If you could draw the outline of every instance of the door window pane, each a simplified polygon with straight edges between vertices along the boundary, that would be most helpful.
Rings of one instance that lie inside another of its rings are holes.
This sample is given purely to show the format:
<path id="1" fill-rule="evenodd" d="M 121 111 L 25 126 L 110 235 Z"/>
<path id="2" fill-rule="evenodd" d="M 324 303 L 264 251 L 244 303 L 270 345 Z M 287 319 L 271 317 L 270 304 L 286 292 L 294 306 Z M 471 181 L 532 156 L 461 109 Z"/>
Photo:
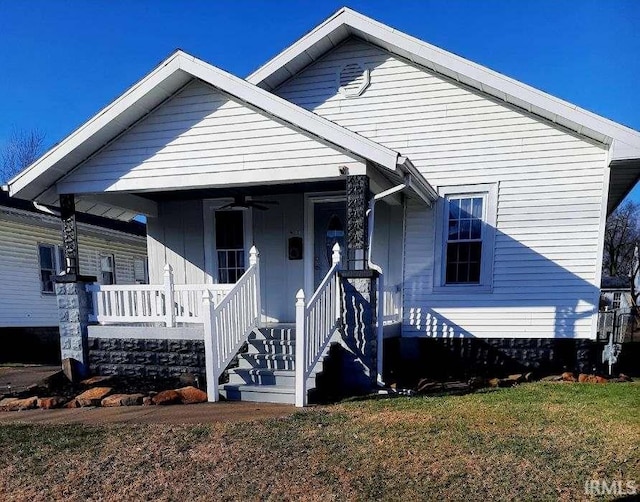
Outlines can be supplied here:
<path id="1" fill-rule="evenodd" d="M 245 271 L 244 246 L 244 236 L 243 213 L 240 211 L 217 211 L 215 215 L 216 228 L 215 229 L 217 258 L 218 262 L 218 282 L 224 284 L 235 283 L 242 276 Z"/>

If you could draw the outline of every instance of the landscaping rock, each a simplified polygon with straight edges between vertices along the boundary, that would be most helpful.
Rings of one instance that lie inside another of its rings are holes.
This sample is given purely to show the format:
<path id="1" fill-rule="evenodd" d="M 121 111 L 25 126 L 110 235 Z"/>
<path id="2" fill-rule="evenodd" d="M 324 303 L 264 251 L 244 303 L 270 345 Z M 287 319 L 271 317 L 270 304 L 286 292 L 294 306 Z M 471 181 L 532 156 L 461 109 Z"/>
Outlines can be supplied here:
<path id="1" fill-rule="evenodd" d="M 18 398 L 12 397 L 8 397 L 6 398 L 2 398 L 0 401 L 0 411 L 9 411 L 9 409 L 12 403 L 18 400 Z"/>
<path id="2" fill-rule="evenodd" d="M 101 401 L 101 406 L 106 407 L 131 406 L 137 406 L 142 405 L 144 395 L 140 394 L 114 394 L 106 397 Z"/>
<path id="3" fill-rule="evenodd" d="M 586 383 L 589 381 L 590 377 L 591 376 L 583 373 L 580 373 L 578 377 L 578 382 L 582 383 Z"/>
<path id="4" fill-rule="evenodd" d="M 37 407 L 43 409 L 52 409 L 61 407 L 65 403 L 65 399 L 59 396 L 52 397 L 47 397 L 38 399 Z"/>
<path id="5" fill-rule="evenodd" d="M 143 406 L 147 406 L 154 405 L 153 398 L 149 396 L 145 397 L 144 396 L 142 404 Z"/>
<path id="6" fill-rule="evenodd" d="M 594 376 L 594 383 L 602 384 L 603 383 L 607 383 L 610 381 L 606 378 L 601 376 Z"/>
<path id="7" fill-rule="evenodd" d="M 176 404 L 181 402 L 181 395 L 175 390 L 167 390 L 160 392 L 152 398 L 154 404 L 159 405 L 167 405 Z"/>
<path id="8" fill-rule="evenodd" d="M 540 381 L 547 382 L 558 382 L 563 381 L 563 376 L 561 375 L 550 375 L 540 379 Z"/>
<path id="9" fill-rule="evenodd" d="M 416 390 L 419 393 L 429 393 L 442 390 L 442 383 L 434 381 L 429 379 L 423 378 L 418 383 Z"/>
<path id="10" fill-rule="evenodd" d="M 77 402 L 80 407 L 96 406 L 100 406 L 102 399 L 108 396 L 112 392 L 112 388 L 108 387 L 95 387 L 88 390 L 75 397 Z"/>
<path id="11" fill-rule="evenodd" d="M 626 382 L 632 382 L 633 380 L 628 376 L 626 374 L 620 373 L 619 376 L 616 381 L 621 383 Z"/>
<path id="12" fill-rule="evenodd" d="M 507 377 L 508 378 L 499 379 L 498 383 L 498 387 L 504 388 L 508 387 L 512 387 L 518 384 L 518 380 Z"/>
<path id="13" fill-rule="evenodd" d="M 493 378 L 489 380 L 488 379 L 488 383 L 489 387 L 497 388 L 498 387 L 500 383 L 500 379 L 498 378 Z"/>
<path id="14" fill-rule="evenodd" d="M 63 406 L 66 409 L 72 409 L 80 407 L 78 402 L 75 398 L 73 399 L 72 399 Z"/>
<path id="15" fill-rule="evenodd" d="M 515 384 L 521 383 L 525 381 L 525 378 L 523 374 L 512 374 L 507 377 L 506 380 L 513 382 Z"/>
<path id="16" fill-rule="evenodd" d="M 527 382 L 532 382 L 536 380 L 535 374 L 533 372 L 529 372 L 524 375 L 524 381 Z"/>
<path id="17" fill-rule="evenodd" d="M 114 377 L 110 375 L 111 376 L 94 376 L 84 380 L 79 383 L 85 386 L 92 386 L 101 385 L 103 386 L 113 381 Z"/>
<path id="18" fill-rule="evenodd" d="M 13 411 L 26 410 L 36 408 L 38 400 L 38 398 L 36 397 L 21 398 L 23 399 L 15 398 L 6 398 L 0 401 L 0 410 L 5 411 Z"/>
<path id="19" fill-rule="evenodd" d="M 184 404 L 193 404 L 207 402 L 207 393 L 193 386 L 182 387 L 177 390 L 181 397 L 181 402 Z"/>
<path id="20" fill-rule="evenodd" d="M 576 379 L 574 374 L 570 372 L 565 372 L 561 374 L 562 380 L 562 381 L 569 382 L 576 382 Z"/>

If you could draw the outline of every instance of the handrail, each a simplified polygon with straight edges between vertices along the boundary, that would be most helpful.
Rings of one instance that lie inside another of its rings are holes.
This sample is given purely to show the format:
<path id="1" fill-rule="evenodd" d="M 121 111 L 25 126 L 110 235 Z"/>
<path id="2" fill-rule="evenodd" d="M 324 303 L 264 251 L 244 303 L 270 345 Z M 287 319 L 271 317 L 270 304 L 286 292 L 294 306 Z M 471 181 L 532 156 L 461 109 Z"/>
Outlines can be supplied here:
<path id="1" fill-rule="evenodd" d="M 305 297 L 303 289 L 299 290 L 296 296 L 296 337 L 295 378 L 295 406 L 300 407 L 307 405 L 307 380 L 311 375 L 330 342 L 337 328 L 340 316 L 339 293 L 340 289 L 338 273 L 340 269 L 340 246 L 336 243 L 333 248 L 332 261 L 332 266 L 329 270 L 312 296 L 309 302 L 305 306 Z"/>
<path id="2" fill-rule="evenodd" d="M 208 401 L 213 402 L 218 401 L 218 379 L 246 341 L 250 332 L 260 324 L 261 308 L 259 258 L 258 251 L 254 245 L 250 251 L 249 262 L 250 266 L 219 303 L 215 303 L 211 291 L 205 291 L 202 300 L 203 304 L 204 334 Z"/>

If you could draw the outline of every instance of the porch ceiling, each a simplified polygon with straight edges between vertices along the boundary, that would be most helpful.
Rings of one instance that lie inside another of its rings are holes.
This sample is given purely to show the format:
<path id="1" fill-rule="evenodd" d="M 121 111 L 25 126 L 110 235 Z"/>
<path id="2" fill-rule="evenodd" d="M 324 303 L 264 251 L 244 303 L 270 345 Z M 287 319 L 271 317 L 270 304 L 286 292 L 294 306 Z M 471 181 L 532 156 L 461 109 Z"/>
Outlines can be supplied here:
<path id="1" fill-rule="evenodd" d="M 151 192 L 143 194 L 146 198 L 157 202 L 171 200 L 194 200 L 224 198 L 238 196 L 264 196 L 308 192 L 341 192 L 345 190 L 345 179 L 334 180 L 314 182 L 292 183 L 261 185 L 250 185 L 220 188 L 207 188 L 187 190 L 178 190 Z"/>
<path id="2" fill-rule="evenodd" d="M 610 166 L 611 170 L 608 198 L 607 211 L 607 215 L 611 214 L 618 206 L 626 196 L 635 186 L 640 179 L 640 160 L 634 159 L 635 160 L 613 161 Z"/>

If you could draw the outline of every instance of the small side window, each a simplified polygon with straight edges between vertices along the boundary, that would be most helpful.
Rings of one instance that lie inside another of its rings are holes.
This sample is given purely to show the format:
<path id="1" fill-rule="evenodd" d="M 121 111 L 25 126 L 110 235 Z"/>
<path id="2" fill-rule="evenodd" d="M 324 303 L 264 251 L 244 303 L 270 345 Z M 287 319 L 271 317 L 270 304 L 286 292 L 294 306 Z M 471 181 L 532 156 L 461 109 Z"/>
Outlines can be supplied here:
<path id="1" fill-rule="evenodd" d="M 108 255 L 102 255 L 100 259 L 101 269 L 101 283 L 104 285 L 110 285 L 115 284 L 116 279 L 115 272 L 115 262 L 113 253 Z"/>
<path id="2" fill-rule="evenodd" d="M 135 283 L 140 284 L 144 284 L 148 283 L 148 266 L 146 258 L 134 258 L 134 279 Z"/>
<path id="3" fill-rule="evenodd" d="M 54 284 L 53 279 L 60 271 L 60 266 L 58 257 L 59 255 L 57 246 L 48 244 L 38 244 L 38 251 L 40 271 L 40 291 L 47 294 L 54 293 Z"/>

